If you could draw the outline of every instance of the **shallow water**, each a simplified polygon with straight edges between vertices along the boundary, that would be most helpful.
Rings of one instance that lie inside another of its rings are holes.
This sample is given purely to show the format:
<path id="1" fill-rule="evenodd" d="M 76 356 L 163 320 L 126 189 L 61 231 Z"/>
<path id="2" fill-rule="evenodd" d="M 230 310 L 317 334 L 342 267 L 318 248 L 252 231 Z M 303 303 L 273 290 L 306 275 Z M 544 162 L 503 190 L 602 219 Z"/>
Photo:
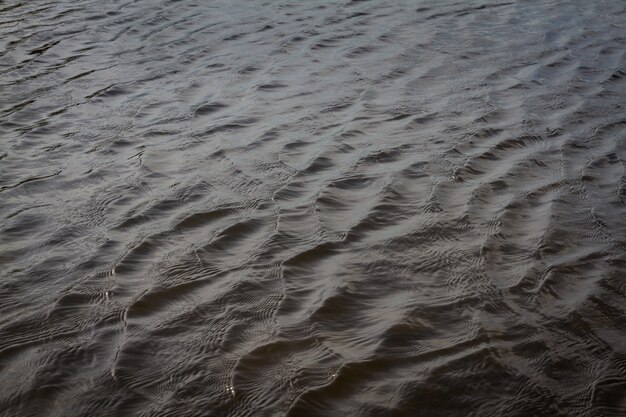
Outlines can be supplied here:
<path id="1" fill-rule="evenodd" d="M 0 1 L 0 416 L 626 416 L 626 187 L 624 164 L 626 157 L 626 4 L 621 1 L 245 1 Z"/>

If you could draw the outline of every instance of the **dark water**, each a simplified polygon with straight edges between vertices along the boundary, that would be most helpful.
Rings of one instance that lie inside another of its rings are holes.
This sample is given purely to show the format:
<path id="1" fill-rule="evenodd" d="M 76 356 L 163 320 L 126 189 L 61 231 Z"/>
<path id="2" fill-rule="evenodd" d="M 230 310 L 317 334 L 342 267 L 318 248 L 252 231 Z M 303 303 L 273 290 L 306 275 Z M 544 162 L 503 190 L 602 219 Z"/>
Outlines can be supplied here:
<path id="1" fill-rule="evenodd" d="M 25 416 L 626 416 L 626 3 L 622 1 L 264 1 L 26 1 L 0 1 L 0 416 Z"/>

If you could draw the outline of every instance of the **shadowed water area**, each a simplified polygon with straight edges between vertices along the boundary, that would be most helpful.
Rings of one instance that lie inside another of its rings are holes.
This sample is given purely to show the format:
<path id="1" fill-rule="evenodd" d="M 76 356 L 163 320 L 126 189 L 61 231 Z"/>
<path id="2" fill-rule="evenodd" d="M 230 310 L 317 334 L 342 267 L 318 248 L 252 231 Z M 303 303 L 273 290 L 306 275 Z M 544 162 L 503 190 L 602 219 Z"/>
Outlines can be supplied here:
<path id="1" fill-rule="evenodd" d="M 591 416 L 626 416 L 626 51 L 626 3 L 622 1 L 486 1 L 250 1 L 150 0 L 34 1 L 0 0 L 0 415 L 9 417 L 156 416 L 274 416 L 297 417 L 354 416 Z"/>

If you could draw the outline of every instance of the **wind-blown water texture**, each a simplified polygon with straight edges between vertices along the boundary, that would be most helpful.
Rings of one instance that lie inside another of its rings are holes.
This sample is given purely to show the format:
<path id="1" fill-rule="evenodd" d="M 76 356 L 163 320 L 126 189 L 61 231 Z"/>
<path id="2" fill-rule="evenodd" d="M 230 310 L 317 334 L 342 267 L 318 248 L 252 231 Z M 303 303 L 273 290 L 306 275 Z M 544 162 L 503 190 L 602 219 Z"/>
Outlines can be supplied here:
<path id="1" fill-rule="evenodd" d="M 626 194 L 624 164 L 626 157 L 626 4 L 621 1 L 216 1 L 23 1 L 0 1 L 0 230 L 0 415 L 15 416 L 624 416 L 626 412 Z"/>

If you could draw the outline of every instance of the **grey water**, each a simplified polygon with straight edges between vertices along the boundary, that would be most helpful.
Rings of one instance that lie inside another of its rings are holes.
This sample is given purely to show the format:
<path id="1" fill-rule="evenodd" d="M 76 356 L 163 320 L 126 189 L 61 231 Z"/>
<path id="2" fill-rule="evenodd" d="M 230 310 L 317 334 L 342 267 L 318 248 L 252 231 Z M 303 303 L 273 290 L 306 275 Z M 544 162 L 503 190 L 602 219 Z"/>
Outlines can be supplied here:
<path id="1" fill-rule="evenodd" d="M 591 416 L 626 416 L 626 2 L 614 0 L 321 1 L 269 0 L 0 0 L 0 415 L 8 417 L 157 416 L 388 416 Z"/>

